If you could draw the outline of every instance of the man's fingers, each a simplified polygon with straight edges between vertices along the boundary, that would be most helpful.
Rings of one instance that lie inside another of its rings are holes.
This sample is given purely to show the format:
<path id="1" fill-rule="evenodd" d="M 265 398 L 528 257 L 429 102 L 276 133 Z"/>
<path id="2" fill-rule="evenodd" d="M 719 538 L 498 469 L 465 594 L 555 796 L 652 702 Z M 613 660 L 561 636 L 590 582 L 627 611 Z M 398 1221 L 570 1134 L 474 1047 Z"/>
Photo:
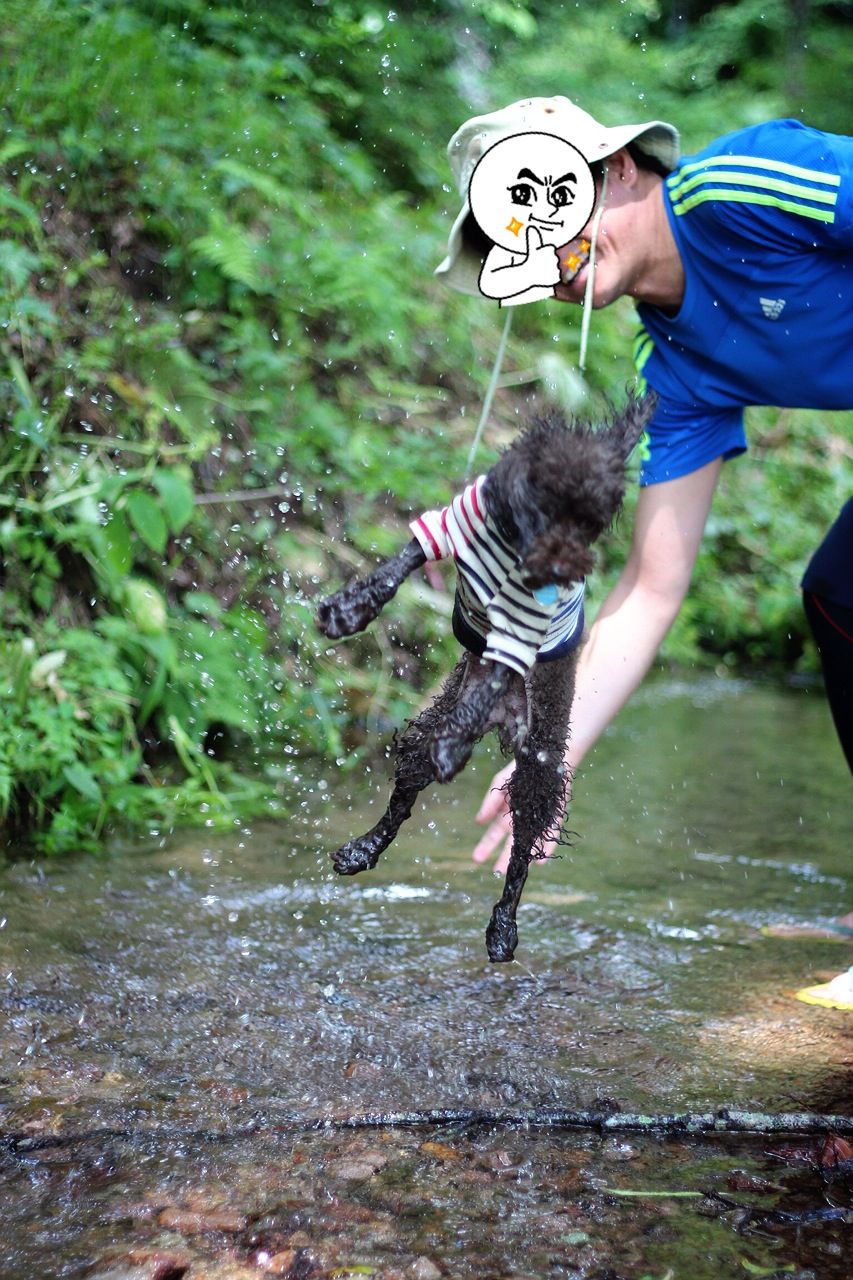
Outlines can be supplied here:
<path id="1" fill-rule="evenodd" d="M 492 787 L 484 797 L 475 819 L 478 824 L 484 825 L 493 821 L 506 811 L 507 804 L 506 795 L 498 788 Z"/>
<path id="2" fill-rule="evenodd" d="M 505 875 L 509 865 L 512 846 L 512 836 L 511 832 L 502 851 L 494 866 L 494 871 L 496 875 Z"/>
<path id="3" fill-rule="evenodd" d="M 514 763 L 511 763 L 498 772 L 494 777 L 477 813 L 475 821 L 481 825 L 492 822 L 500 815 L 507 812 L 507 797 L 503 789 L 514 768 Z"/>
<path id="4" fill-rule="evenodd" d="M 476 845 L 472 853 L 473 860 L 480 863 L 489 859 L 501 843 L 511 837 L 511 823 L 508 815 L 503 815 L 492 823 Z"/>
<path id="5" fill-rule="evenodd" d="M 495 869 L 496 874 L 504 874 L 508 866 L 512 843 L 512 824 L 506 792 L 503 788 L 511 775 L 515 766 L 513 761 L 497 773 L 494 777 L 476 816 L 476 821 L 481 824 L 489 824 L 486 831 L 472 852 L 473 860 L 479 863 L 485 862 L 503 845 L 496 862 Z"/>
<path id="6" fill-rule="evenodd" d="M 494 874 L 499 875 L 504 875 L 508 869 L 512 850 L 513 836 L 510 828 L 504 846 L 494 864 Z M 543 843 L 542 851 L 544 855 L 542 859 L 534 859 L 531 866 L 541 861 L 546 861 L 552 857 L 558 848 L 557 842 L 553 840 Z"/>
<path id="7" fill-rule="evenodd" d="M 526 236 L 526 245 L 528 256 L 532 250 L 542 247 L 544 242 L 541 230 L 532 224 L 528 224 Z M 532 236 L 536 237 L 535 241 Z"/>

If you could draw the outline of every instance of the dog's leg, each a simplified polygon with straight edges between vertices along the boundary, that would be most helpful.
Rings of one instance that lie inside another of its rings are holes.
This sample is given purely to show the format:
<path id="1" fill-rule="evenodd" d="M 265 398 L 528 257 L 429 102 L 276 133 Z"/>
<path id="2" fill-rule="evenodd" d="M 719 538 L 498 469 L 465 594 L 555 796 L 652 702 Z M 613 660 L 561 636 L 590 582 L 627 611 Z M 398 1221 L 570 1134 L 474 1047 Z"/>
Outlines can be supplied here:
<path id="1" fill-rule="evenodd" d="M 459 698 L 469 661 L 478 662 L 467 653 L 454 669 L 438 697 L 406 726 L 398 741 L 396 754 L 394 786 L 386 811 L 372 829 L 362 836 L 348 841 L 332 855 L 333 864 L 338 874 L 351 875 L 374 867 L 382 853 L 395 838 L 402 824 L 410 815 L 418 794 L 436 779 L 436 769 L 429 752 L 437 726 L 444 722 Z"/>
<path id="2" fill-rule="evenodd" d="M 513 679 L 513 671 L 504 665 L 470 655 L 469 677 L 458 701 L 435 736 L 431 752 L 437 780 L 443 783 L 449 781 L 465 766 L 476 744 L 486 731 L 493 711 L 510 687 Z"/>
<path id="3" fill-rule="evenodd" d="M 542 841 L 550 833 L 556 833 L 564 820 L 568 781 L 565 770 L 564 756 L 569 727 L 577 650 L 562 659 L 536 664 L 530 676 L 531 731 L 516 753 L 516 766 L 509 782 L 508 796 L 513 825 L 513 845 L 502 897 L 494 908 L 486 936 L 489 960 L 504 963 L 513 958 L 518 939 L 516 913 L 531 861 Z"/>
<path id="4" fill-rule="evenodd" d="M 332 640 L 354 634 L 364 629 L 381 611 L 384 606 L 396 593 L 402 583 L 411 572 L 425 562 L 426 556 L 416 539 L 412 539 L 399 553 L 384 562 L 366 578 L 355 581 L 320 602 L 315 617 L 317 628 Z"/>

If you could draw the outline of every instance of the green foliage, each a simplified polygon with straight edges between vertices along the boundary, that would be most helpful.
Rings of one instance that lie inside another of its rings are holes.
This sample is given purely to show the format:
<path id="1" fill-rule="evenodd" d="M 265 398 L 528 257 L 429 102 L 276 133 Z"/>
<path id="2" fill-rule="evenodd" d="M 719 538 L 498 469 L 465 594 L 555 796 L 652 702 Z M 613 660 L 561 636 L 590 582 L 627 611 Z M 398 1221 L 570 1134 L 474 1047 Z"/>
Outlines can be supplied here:
<path id="1" fill-rule="evenodd" d="M 575 7 L 538 0 L 441 0 L 389 10 L 361 0 L 234 5 L 198 0 L 7 0 L 0 38 L 0 410 L 9 428 L 0 436 L 0 703 L 7 731 L 0 745 L 0 809 L 9 837 L 54 854 L 92 843 L 117 822 L 232 821 L 235 814 L 279 803 L 280 758 L 310 752 L 352 768 L 365 733 L 398 724 L 451 661 L 448 590 L 410 581 L 371 633 L 330 649 L 313 628 L 315 597 L 398 544 L 408 513 L 445 500 L 462 471 L 501 324 L 494 308 L 441 291 L 430 276 L 459 197 L 449 187 L 445 141 L 466 115 L 533 92 L 568 92 L 607 120 L 644 114 L 678 120 L 689 149 L 718 131 L 786 110 L 837 129 L 851 128 L 849 52 L 836 36 L 848 8 L 813 3 L 805 53 L 789 6 L 690 4 L 686 10 L 654 0 Z M 850 480 L 850 450 L 814 415 L 758 415 L 753 460 L 732 466 L 704 548 L 697 587 L 666 652 L 683 660 L 793 663 L 803 647 L 795 576 Z M 633 309 L 625 303 L 594 317 L 592 375 L 577 375 L 578 320 L 561 307 L 521 308 L 480 466 L 514 433 L 520 412 L 548 397 L 593 408 L 629 383 Z M 602 575 L 612 577 L 624 552 L 614 539 Z"/>
<path id="2" fill-rule="evenodd" d="M 5 630 L 0 638 L 0 710 L 5 730 L 0 742 L 0 816 L 15 836 L 36 827 L 45 853 L 60 852 L 96 840 L 110 810 L 119 812 L 133 790 L 129 785 L 142 766 L 142 754 L 133 723 L 131 686 L 114 647 L 79 627 L 60 630 L 49 626 L 45 630 L 41 652 L 32 638 L 21 638 Z"/>
<path id="3" fill-rule="evenodd" d="M 844 494 L 853 491 L 853 452 L 849 444 L 850 415 L 784 411 L 754 410 L 747 415 L 751 450 L 747 458 L 727 465 L 703 543 L 689 599 L 665 645 L 666 656 L 690 660 L 697 651 L 730 666 L 743 662 L 757 668 L 816 669 L 817 665 L 801 603 L 799 582 L 820 537 L 836 517 Z"/>

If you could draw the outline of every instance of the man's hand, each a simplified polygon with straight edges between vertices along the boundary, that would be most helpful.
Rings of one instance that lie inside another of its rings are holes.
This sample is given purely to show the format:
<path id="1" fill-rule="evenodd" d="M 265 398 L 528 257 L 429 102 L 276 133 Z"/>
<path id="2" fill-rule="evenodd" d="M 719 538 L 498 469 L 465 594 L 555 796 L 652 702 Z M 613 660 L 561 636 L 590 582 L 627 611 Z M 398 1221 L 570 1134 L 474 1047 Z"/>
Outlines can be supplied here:
<path id="1" fill-rule="evenodd" d="M 509 811 L 507 794 L 503 789 L 514 769 L 514 763 L 510 763 L 495 775 L 485 796 L 475 819 L 481 825 L 490 824 L 473 851 L 472 858 L 477 862 L 486 862 L 497 848 L 499 852 L 494 869 L 495 874 L 505 874 L 509 863 L 512 841 L 512 823 Z"/>
<path id="2" fill-rule="evenodd" d="M 619 579 L 600 608 L 578 661 L 572 717 L 571 752 L 565 763 L 573 771 L 645 675 L 685 596 L 722 462 L 719 457 L 688 476 L 643 487 L 638 498 L 632 551 Z M 512 825 L 505 793 L 500 789 L 514 768 L 512 764 L 496 775 L 475 819 L 488 828 L 472 853 L 476 862 L 485 862 L 498 850 L 495 873 L 505 872 L 511 851 Z M 551 854 L 556 846 L 544 845 L 544 853 Z"/>
<path id="3" fill-rule="evenodd" d="M 514 763 L 510 763 L 495 775 L 484 798 L 475 820 L 482 825 L 489 824 L 487 830 L 475 847 L 472 854 L 474 861 L 481 863 L 487 861 L 498 849 L 498 855 L 494 867 L 494 875 L 504 875 L 509 865 L 513 839 L 512 823 L 505 786 L 515 767 Z M 543 842 L 543 852 L 549 857 L 556 848 L 556 841 Z"/>

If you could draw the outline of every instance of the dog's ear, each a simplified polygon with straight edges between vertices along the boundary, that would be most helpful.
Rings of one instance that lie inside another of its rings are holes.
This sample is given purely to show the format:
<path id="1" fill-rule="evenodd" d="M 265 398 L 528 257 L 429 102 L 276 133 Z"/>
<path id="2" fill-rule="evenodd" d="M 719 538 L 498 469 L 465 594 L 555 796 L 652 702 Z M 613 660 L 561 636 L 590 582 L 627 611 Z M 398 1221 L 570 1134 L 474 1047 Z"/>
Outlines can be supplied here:
<path id="1" fill-rule="evenodd" d="M 484 494 L 489 513 L 502 535 L 523 554 L 533 541 L 546 527 L 546 518 L 540 507 L 538 496 L 532 483 L 528 465 L 521 465 L 521 456 L 511 449 L 502 455 L 487 477 Z"/>
<path id="2" fill-rule="evenodd" d="M 629 391 L 626 406 L 617 416 L 613 422 L 606 430 L 606 434 L 616 445 L 623 459 L 627 460 L 632 451 L 639 441 L 647 424 L 654 412 L 658 402 L 658 398 L 655 392 L 651 390 L 639 398 Z"/>

